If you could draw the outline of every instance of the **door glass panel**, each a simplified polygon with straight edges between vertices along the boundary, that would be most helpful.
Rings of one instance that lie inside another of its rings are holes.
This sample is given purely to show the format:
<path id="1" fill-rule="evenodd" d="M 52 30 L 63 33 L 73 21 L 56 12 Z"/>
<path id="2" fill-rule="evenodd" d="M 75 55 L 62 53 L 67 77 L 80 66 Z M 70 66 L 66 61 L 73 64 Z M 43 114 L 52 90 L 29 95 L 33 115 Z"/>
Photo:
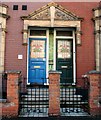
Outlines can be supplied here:
<path id="1" fill-rule="evenodd" d="M 45 58 L 45 41 L 43 40 L 33 40 L 31 41 L 30 50 L 30 57 L 33 58 Z"/>
<path id="2" fill-rule="evenodd" d="M 56 36 L 73 36 L 72 31 L 62 31 L 58 30 L 60 31 L 56 31 Z"/>
<path id="3" fill-rule="evenodd" d="M 71 58 L 71 45 L 69 41 L 63 40 L 58 40 L 58 58 Z"/>

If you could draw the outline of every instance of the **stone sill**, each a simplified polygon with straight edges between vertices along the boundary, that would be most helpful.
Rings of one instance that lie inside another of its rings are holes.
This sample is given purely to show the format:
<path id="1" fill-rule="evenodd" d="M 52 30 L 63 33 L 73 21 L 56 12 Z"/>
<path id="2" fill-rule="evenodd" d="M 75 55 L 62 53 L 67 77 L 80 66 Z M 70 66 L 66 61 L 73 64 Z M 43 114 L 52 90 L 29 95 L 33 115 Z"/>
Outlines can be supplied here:
<path id="1" fill-rule="evenodd" d="M 7 99 L 0 99 L 0 103 L 6 103 L 7 101 Z"/>
<path id="2" fill-rule="evenodd" d="M 22 71 L 14 70 L 9 70 L 4 72 L 7 74 L 10 74 L 8 73 L 15 74 L 20 74 L 21 72 Z"/>
<path id="3" fill-rule="evenodd" d="M 86 73 L 87 74 L 101 74 L 101 72 L 100 71 L 92 70 Z"/>

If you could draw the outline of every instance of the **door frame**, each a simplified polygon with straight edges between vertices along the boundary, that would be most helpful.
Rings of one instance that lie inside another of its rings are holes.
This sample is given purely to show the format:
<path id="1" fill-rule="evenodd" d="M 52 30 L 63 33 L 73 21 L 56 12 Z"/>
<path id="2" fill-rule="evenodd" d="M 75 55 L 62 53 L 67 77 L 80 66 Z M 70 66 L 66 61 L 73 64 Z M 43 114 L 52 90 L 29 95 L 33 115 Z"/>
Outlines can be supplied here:
<path id="1" fill-rule="evenodd" d="M 48 77 L 48 64 L 49 54 L 48 56 L 49 48 L 49 29 L 45 28 L 30 28 L 28 31 L 28 36 L 29 34 L 28 38 L 28 42 L 27 51 L 27 85 L 31 84 L 28 82 L 28 77 L 29 63 L 29 55 L 30 45 L 29 47 L 30 43 L 30 38 L 34 38 L 32 39 L 37 38 L 45 38 L 46 40 L 46 77 L 47 79 Z M 30 36 L 30 30 L 46 30 L 46 36 Z M 43 84 L 46 85 L 48 84 L 48 79 L 45 81 L 47 82 Z"/>
<path id="2" fill-rule="evenodd" d="M 59 38 L 63 39 L 61 38 L 66 39 L 73 39 L 73 81 L 72 85 L 75 85 L 76 83 L 76 44 L 75 41 L 76 43 L 75 38 L 75 31 L 73 28 L 72 32 L 73 30 L 73 36 L 71 37 L 58 36 L 57 38 L 56 33 L 56 31 L 59 30 L 68 30 L 68 27 L 67 29 L 65 28 L 55 28 L 54 31 L 54 62 L 53 60 L 54 64 L 54 70 L 56 70 L 56 39 Z M 70 30 L 71 30 L 71 29 L 70 28 Z"/>
<path id="3" fill-rule="evenodd" d="M 53 70 L 56 70 L 56 39 L 59 38 L 68 39 L 66 38 L 71 39 L 73 39 L 73 81 L 72 85 L 75 85 L 76 83 L 76 44 L 75 35 L 75 31 L 73 28 L 72 32 L 73 30 L 73 36 L 71 37 L 65 37 L 61 36 L 57 37 L 56 34 L 56 30 L 68 30 L 68 28 L 54 28 L 54 32 L 53 30 L 54 34 L 54 50 L 53 61 L 54 67 L 53 65 Z M 28 82 L 28 73 L 29 59 L 29 39 L 32 38 L 46 38 L 46 78 L 48 78 L 48 70 L 49 72 L 48 64 L 49 66 L 49 28 L 32 28 L 31 31 L 32 29 L 35 30 L 40 30 L 38 29 L 42 30 L 46 30 L 46 36 L 30 36 L 30 29 L 28 31 L 28 36 L 29 34 L 28 40 L 27 55 L 27 84 L 31 84 L 29 83 Z M 48 79 L 47 80 L 46 84 L 45 82 L 44 85 L 48 85 L 49 83 Z"/>

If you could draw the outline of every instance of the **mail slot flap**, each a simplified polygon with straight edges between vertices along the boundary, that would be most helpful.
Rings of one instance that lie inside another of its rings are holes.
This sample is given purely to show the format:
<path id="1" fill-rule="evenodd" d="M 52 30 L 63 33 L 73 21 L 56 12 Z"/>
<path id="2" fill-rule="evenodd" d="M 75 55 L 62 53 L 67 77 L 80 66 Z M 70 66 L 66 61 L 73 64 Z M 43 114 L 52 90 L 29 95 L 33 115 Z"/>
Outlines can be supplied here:
<path id="1" fill-rule="evenodd" d="M 61 66 L 61 68 L 68 68 L 68 66 Z"/>
<path id="2" fill-rule="evenodd" d="M 34 66 L 34 68 L 41 68 L 41 66 Z"/>

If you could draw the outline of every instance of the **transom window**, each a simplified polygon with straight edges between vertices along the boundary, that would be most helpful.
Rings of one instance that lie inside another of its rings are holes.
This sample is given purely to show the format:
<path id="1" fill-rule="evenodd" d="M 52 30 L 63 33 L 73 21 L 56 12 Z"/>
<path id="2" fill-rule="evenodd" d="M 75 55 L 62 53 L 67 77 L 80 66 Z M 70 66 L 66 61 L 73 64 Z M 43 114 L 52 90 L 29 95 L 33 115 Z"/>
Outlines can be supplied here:
<path id="1" fill-rule="evenodd" d="M 71 36 L 69 37 L 73 36 L 73 32 L 71 31 L 67 31 L 57 30 L 56 32 L 56 36 Z"/>
<path id="2" fill-rule="evenodd" d="M 30 36 L 46 36 L 46 30 L 30 30 Z"/>

